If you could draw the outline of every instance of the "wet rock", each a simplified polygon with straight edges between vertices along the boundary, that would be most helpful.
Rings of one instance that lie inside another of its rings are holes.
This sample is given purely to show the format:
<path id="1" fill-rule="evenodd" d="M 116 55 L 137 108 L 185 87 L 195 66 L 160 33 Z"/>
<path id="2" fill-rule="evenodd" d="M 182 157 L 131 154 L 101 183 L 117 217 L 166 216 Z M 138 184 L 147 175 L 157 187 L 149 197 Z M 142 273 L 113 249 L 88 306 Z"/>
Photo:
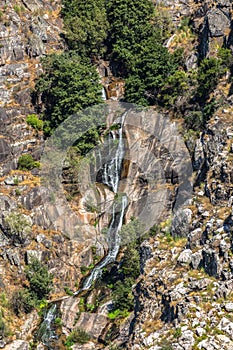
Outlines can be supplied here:
<path id="1" fill-rule="evenodd" d="M 86 332 L 90 334 L 90 336 L 96 339 L 100 338 L 99 337 L 102 333 L 108 322 L 109 322 L 107 317 L 102 315 L 92 313 L 82 312 L 76 324 L 76 326 L 86 330 Z"/>
<path id="2" fill-rule="evenodd" d="M 74 326 L 77 316 L 79 313 L 79 304 L 80 300 L 77 298 L 72 298 L 70 297 L 62 301 L 60 308 L 62 317 L 63 331 L 66 333 L 64 334 L 68 334 L 69 330 L 72 330 Z"/>

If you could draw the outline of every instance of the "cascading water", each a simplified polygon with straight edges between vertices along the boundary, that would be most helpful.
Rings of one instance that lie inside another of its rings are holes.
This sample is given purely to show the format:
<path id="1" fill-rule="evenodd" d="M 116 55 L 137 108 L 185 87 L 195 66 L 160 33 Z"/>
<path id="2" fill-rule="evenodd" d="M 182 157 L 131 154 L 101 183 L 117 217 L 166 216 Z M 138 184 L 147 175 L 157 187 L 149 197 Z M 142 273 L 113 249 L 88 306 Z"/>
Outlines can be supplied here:
<path id="1" fill-rule="evenodd" d="M 124 122 L 127 114 L 127 112 L 125 112 L 122 117 L 120 122 L 120 126 L 118 130 L 117 129 L 119 135 L 117 148 L 115 154 L 115 155 L 111 160 L 110 162 L 104 164 L 103 171 L 103 175 L 102 182 L 112 189 L 114 193 L 117 193 L 118 189 L 119 179 L 120 181 L 121 168 L 124 155 L 123 129 Z M 115 131 L 111 131 L 109 134 L 109 145 L 111 144 L 112 140 L 116 142 L 116 135 Z"/>
<path id="2" fill-rule="evenodd" d="M 124 213 L 127 206 L 127 197 L 122 194 L 120 204 L 114 202 L 112 212 L 112 219 L 109 227 L 107 233 L 107 237 L 109 244 L 109 250 L 107 255 L 101 262 L 96 265 L 90 274 L 86 279 L 83 284 L 82 289 L 74 293 L 74 295 L 78 295 L 81 291 L 89 289 L 94 281 L 101 275 L 102 269 L 110 263 L 115 261 L 120 247 L 120 237 L 119 232 L 121 229 L 123 223 Z M 109 142 L 108 140 L 109 150 L 108 158 L 110 161 L 105 163 L 103 167 L 102 179 L 102 183 L 108 186 L 116 195 L 118 188 L 121 172 L 122 164 L 124 156 L 124 148 L 123 131 L 123 127 L 127 113 L 126 111 L 122 116 L 117 130 L 112 130 L 109 134 Z M 112 150 L 110 146 L 112 141 L 115 142 L 117 141 L 117 146 L 114 157 L 112 157 Z M 116 133 L 118 133 L 118 138 L 117 140 Z"/>
<path id="3" fill-rule="evenodd" d="M 98 264 L 96 265 L 89 276 L 88 276 L 83 285 L 82 290 L 87 290 L 91 287 L 92 283 L 96 280 L 98 276 L 100 276 L 103 268 L 110 263 L 115 261 L 116 258 L 119 250 L 120 244 L 120 237 L 118 233 L 120 230 L 122 226 L 124 216 L 124 212 L 127 205 L 127 200 L 126 196 L 122 196 L 121 201 L 121 208 L 119 213 L 116 213 L 116 208 L 117 204 L 113 204 L 113 214 L 110 226 L 107 233 L 108 239 L 110 242 L 110 248 L 108 253 L 104 259 Z M 74 293 L 74 295 L 75 295 L 79 294 L 79 290 L 78 292 Z"/>
<path id="4" fill-rule="evenodd" d="M 120 196 L 119 195 L 120 203 L 116 201 L 113 205 L 111 222 L 107 232 L 107 237 L 109 245 L 109 251 L 105 258 L 95 266 L 91 273 L 86 279 L 83 284 L 83 287 L 73 294 L 75 296 L 81 292 L 89 289 L 94 281 L 101 275 L 102 269 L 110 263 L 115 261 L 120 247 L 120 237 L 119 232 L 122 226 L 124 217 L 124 213 L 127 206 L 127 198 L 124 194 Z M 123 126 L 127 113 L 127 112 L 122 115 L 119 125 L 119 128 L 110 132 L 109 135 L 109 144 L 117 142 L 117 146 L 115 149 L 115 154 L 113 158 L 112 153 L 113 150 L 109 147 L 108 159 L 111 161 L 106 162 L 103 167 L 102 182 L 106 185 L 116 194 L 117 194 L 120 179 L 122 164 L 124 156 Z M 38 332 L 37 337 L 39 339 L 49 348 L 49 340 L 56 338 L 56 334 L 52 329 L 52 325 L 54 321 L 56 312 L 56 304 L 54 304 L 47 312 Z M 99 153 L 99 158 L 101 158 L 101 154 Z"/>
<path id="5" fill-rule="evenodd" d="M 56 313 L 57 305 L 55 304 L 54 303 L 46 313 L 43 321 L 41 324 L 37 333 L 37 338 L 41 340 L 43 344 L 47 345 L 49 348 L 49 343 L 52 339 L 56 339 L 56 337 L 57 337 L 55 333 L 52 329 L 52 327 L 51 327 L 56 317 Z"/>

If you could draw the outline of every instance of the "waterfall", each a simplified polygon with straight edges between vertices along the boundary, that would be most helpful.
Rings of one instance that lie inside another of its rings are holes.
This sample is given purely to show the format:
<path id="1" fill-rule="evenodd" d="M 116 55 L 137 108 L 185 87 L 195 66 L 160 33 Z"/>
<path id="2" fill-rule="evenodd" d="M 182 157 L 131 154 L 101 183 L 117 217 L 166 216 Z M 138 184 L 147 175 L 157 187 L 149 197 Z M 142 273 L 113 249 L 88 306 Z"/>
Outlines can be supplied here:
<path id="1" fill-rule="evenodd" d="M 126 195 L 121 194 L 113 204 L 111 221 L 107 233 L 107 237 L 109 245 L 109 249 L 108 253 L 101 262 L 100 262 L 95 266 L 90 274 L 85 280 L 82 288 L 75 292 L 73 296 L 78 295 L 81 291 L 88 290 L 92 284 L 102 273 L 102 269 L 110 263 L 115 261 L 116 258 L 119 251 L 121 239 L 120 238 L 119 232 L 122 226 L 124 217 L 124 213 L 128 203 Z M 108 186 L 115 194 L 117 194 L 121 173 L 122 164 L 124 156 L 123 126 L 127 112 L 122 115 L 119 124 L 119 128 L 115 130 L 111 130 L 109 133 L 108 148 L 108 158 L 110 161 L 107 160 L 103 167 L 101 182 Z M 49 343 L 51 339 L 56 339 L 57 337 L 52 328 L 56 315 L 56 303 L 54 303 L 48 310 L 44 317 L 44 319 L 40 326 L 36 337 L 45 345 L 49 348 Z M 98 157 L 101 163 L 102 158 L 102 154 L 98 150 Z M 112 148 L 111 143 L 115 144 L 117 140 L 117 147 Z M 115 153 L 113 157 L 113 150 L 115 150 Z"/>
<path id="2" fill-rule="evenodd" d="M 123 129 L 123 126 L 127 112 L 125 112 L 122 117 L 120 122 L 120 126 L 118 130 L 113 130 L 113 131 L 109 132 L 109 145 L 111 145 L 111 142 L 118 141 L 117 148 L 115 154 L 115 155 L 110 161 L 105 164 L 104 163 L 103 172 L 103 177 L 102 182 L 112 189 L 114 193 L 117 193 L 118 187 L 121 171 L 122 163 L 124 155 Z M 117 131 L 119 136 L 117 141 L 116 136 L 116 131 Z"/>
<path id="3" fill-rule="evenodd" d="M 121 229 L 123 223 L 124 213 L 125 209 L 127 205 L 127 200 L 126 196 L 122 196 L 121 203 L 121 208 L 120 213 L 116 213 L 116 204 L 113 205 L 113 214 L 112 218 L 111 223 L 108 230 L 107 235 L 111 245 L 108 253 L 104 259 L 98 264 L 96 265 L 89 276 L 88 276 L 83 285 L 82 290 L 88 290 L 91 286 L 94 281 L 101 275 L 102 271 L 102 269 L 110 263 L 115 261 L 116 258 L 119 250 L 120 244 L 120 237 L 118 233 Z M 80 294 L 79 293 L 79 292 L 74 293 L 74 295 Z"/>
<path id="4" fill-rule="evenodd" d="M 43 344 L 48 345 L 49 341 L 52 339 L 56 339 L 56 335 L 54 331 L 51 328 L 56 316 L 56 311 L 57 305 L 55 304 L 53 304 L 48 310 L 45 315 L 44 318 L 44 319 L 40 326 L 37 334 L 37 338 L 41 340 Z"/>
<path id="5" fill-rule="evenodd" d="M 84 281 L 82 289 L 74 293 L 74 296 L 79 294 L 81 291 L 89 289 L 94 281 L 101 275 L 102 269 L 110 263 L 115 261 L 120 247 L 120 237 L 119 232 L 122 226 L 124 217 L 124 213 L 127 206 L 127 197 L 124 195 L 121 196 L 120 209 L 119 204 L 114 202 L 112 210 L 112 218 L 107 233 L 107 237 L 109 244 L 109 249 L 108 253 L 104 259 L 94 267 L 92 271 L 85 281 Z M 108 143 L 109 146 L 108 153 L 109 151 L 108 158 L 111 161 L 105 163 L 103 167 L 102 179 L 102 183 L 106 184 L 116 195 L 120 179 L 122 164 L 124 156 L 124 148 L 123 131 L 123 127 L 127 112 L 122 115 L 119 125 L 119 129 L 110 131 Z M 116 141 L 116 139 L 118 143 L 116 148 L 114 158 L 112 155 L 112 149 L 110 146 L 112 141 Z M 116 136 L 118 132 L 118 140 Z M 97 155 L 101 158 L 100 154 Z"/>

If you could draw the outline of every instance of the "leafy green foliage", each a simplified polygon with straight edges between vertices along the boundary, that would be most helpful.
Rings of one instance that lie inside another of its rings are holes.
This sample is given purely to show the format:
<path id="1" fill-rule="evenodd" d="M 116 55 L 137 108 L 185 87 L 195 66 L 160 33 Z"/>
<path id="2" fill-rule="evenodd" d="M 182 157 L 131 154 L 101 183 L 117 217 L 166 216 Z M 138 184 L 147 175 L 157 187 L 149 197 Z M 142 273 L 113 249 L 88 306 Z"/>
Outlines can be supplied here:
<path id="1" fill-rule="evenodd" d="M 58 326 L 62 326 L 62 321 L 60 317 L 56 317 L 54 321 L 54 323 Z"/>
<path id="2" fill-rule="evenodd" d="M 159 95 L 159 100 L 167 107 L 174 107 L 175 104 L 178 97 L 184 96 L 187 92 L 189 88 L 189 78 L 187 73 L 182 70 L 177 70 L 165 80 L 164 84 L 161 89 Z"/>
<path id="3" fill-rule="evenodd" d="M 134 297 L 132 293 L 132 285 L 134 284 L 134 280 L 131 278 L 125 278 L 123 282 L 121 281 L 116 282 L 112 294 L 114 305 L 114 310 L 120 309 L 118 310 L 122 311 L 132 311 L 134 306 Z"/>
<path id="4" fill-rule="evenodd" d="M 41 94 L 42 101 L 44 102 L 46 109 L 44 117 L 45 121 L 44 131 L 48 134 L 69 116 L 82 109 L 102 102 L 101 93 L 101 86 L 99 83 L 99 77 L 97 72 L 86 57 L 82 59 L 76 54 L 71 52 L 72 53 L 53 54 L 44 58 L 43 63 L 44 74 L 38 80 L 35 87 L 38 94 Z"/>
<path id="5" fill-rule="evenodd" d="M 23 244 L 26 240 L 31 231 L 32 224 L 28 217 L 21 213 L 16 211 L 12 211 L 7 215 L 5 219 L 6 225 L 7 230 L 9 234 L 9 237 L 15 242 Z"/>
<path id="6" fill-rule="evenodd" d="M 124 253 L 124 255 L 121 264 L 121 270 L 126 278 L 133 278 L 134 280 L 139 276 L 140 272 L 140 256 L 138 251 L 133 245 L 129 245 Z"/>
<path id="7" fill-rule="evenodd" d="M 222 47 L 222 48 L 219 49 L 218 53 L 218 57 L 221 61 L 222 66 L 226 67 L 231 68 L 233 64 L 233 58 L 231 50 L 227 48 Z"/>
<path id="8" fill-rule="evenodd" d="M 146 40 L 152 31 L 152 27 L 149 22 L 152 18 L 154 14 L 154 8 L 152 2 L 148 0 L 144 1 L 134 0 L 111 0 L 106 2 L 108 19 L 110 24 L 109 43 L 109 51 L 120 61 L 124 63 L 126 68 L 130 68 L 134 61 L 137 50 L 140 49 L 140 43 Z"/>
<path id="9" fill-rule="evenodd" d="M 214 88 L 215 88 L 222 73 L 221 66 L 221 61 L 215 58 L 212 57 L 203 59 L 198 69 L 197 76 L 198 87 L 197 90 L 197 95 L 198 99 L 203 101 L 204 103 L 206 100 L 212 91 L 213 92 Z"/>
<path id="10" fill-rule="evenodd" d="M 176 55 L 171 55 L 163 44 L 166 35 L 164 29 L 167 24 L 167 17 L 164 24 L 161 16 L 156 13 L 152 2 L 148 0 L 142 2 L 133 0 L 112 0 L 107 2 L 107 12 L 110 24 L 109 47 L 113 61 L 118 68 L 118 73 L 126 77 L 125 98 L 126 101 L 136 103 L 143 105 L 153 104 L 156 102 L 158 93 L 167 78 L 175 72 L 179 65 Z"/>
<path id="11" fill-rule="evenodd" d="M 47 306 L 46 300 L 44 300 L 48 295 L 51 290 L 53 276 L 48 272 L 48 268 L 40 263 L 38 259 L 32 259 L 32 260 L 25 269 L 26 276 L 30 285 L 26 287 L 13 293 L 11 300 L 11 304 L 12 308 L 16 315 L 20 315 L 22 313 L 28 313 L 32 311 L 36 307 L 43 308 Z"/>
<path id="12" fill-rule="evenodd" d="M 24 154 L 20 156 L 18 160 L 18 168 L 21 170 L 33 170 L 31 169 L 36 168 L 40 167 L 40 163 L 39 162 L 34 160 L 31 154 Z"/>
<path id="13" fill-rule="evenodd" d="M 7 325 L 4 319 L 4 314 L 3 310 L 0 310 L 0 337 L 1 339 L 8 336 L 9 334 L 9 330 Z"/>
<path id="14" fill-rule="evenodd" d="M 68 336 L 66 340 L 65 345 L 69 347 L 75 344 L 76 343 L 80 344 L 84 344 L 88 342 L 90 339 L 90 337 L 88 333 L 87 333 L 83 330 L 79 328 L 77 328 L 77 329 L 71 332 L 69 336 Z"/>
<path id="15" fill-rule="evenodd" d="M 31 114 L 27 116 L 26 120 L 27 124 L 28 124 L 34 128 L 34 129 L 38 130 L 42 130 L 43 128 L 43 121 L 39 119 L 37 115 L 33 114 Z"/>
<path id="16" fill-rule="evenodd" d="M 32 262 L 26 267 L 25 272 L 30 284 L 30 291 L 36 295 L 39 300 L 40 300 L 48 296 L 48 295 L 51 290 L 52 283 L 53 277 L 48 271 L 48 268 L 44 265 L 43 265 L 36 259 L 32 259 Z"/>
<path id="17" fill-rule="evenodd" d="M 18 316 L 22 313 L 29 313 L 33 310 L 37 303 L 37 301 L 36 296 L 32 293 L 26 288 L 19 290 L 14 293 L 13 294 L 11 300 L 11 306 L 16 315 Z"/>
<path id="18" fill-rule="evenodd" d="M 69 47 L 78 51 L 79 54 L 84 54 L 87 56 L 93 56 L 103 54 L 105 50 L 104 42 L 106 38 L 109 25 L 107 19 L 105 4 L 105 0 L 88 0 L 84 2 L 81 0 L 63 0 L 63 5 L 62 14 L 64 18 L 65 36 L 67 40 Z"/>
<path id="19" fill-rule="evenodd" d="M 130 312 L 126 310 L 115 309 L 114 311 L 108 313 L 108 316 L 110 320 L 114 320 L 118 318 L 125 318 L 129 316 Z"/>

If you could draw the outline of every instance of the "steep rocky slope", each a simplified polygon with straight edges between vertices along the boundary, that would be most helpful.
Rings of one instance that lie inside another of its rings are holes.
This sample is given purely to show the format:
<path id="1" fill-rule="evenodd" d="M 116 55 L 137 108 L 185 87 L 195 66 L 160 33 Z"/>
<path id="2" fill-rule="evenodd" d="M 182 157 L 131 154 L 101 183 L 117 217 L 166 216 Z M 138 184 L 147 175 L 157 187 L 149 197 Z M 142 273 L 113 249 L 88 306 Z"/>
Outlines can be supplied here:
<path id="1" fill-rule="evenodd" d="M 43 201 L 47 194 L 40 189 L 40 180 L 37 170 L 26 172 L 17 169 L 18 157 L 24 153 L 31 153 L 35 160 L 39 160 L 44 144 L 42 132 L 33 130 L 25 121 L 27 115 L 35 112 L 31 95 L 35 79 L 41 71 L 40 58 L 45 54 L 65 49 L 65 44 L 61 37 L 62 23 L 59 13 L 61 2 L 57 1 L 1 1 L 0 26 L 0 85 L 0 129 L 1 195 L 0 239 L 1 251 L 0 269 L 1 273 L 0 286 L 1 290 L 0 301 L 4 323 L 9 330 L 0 341 L 0 348 L 28 350 L 41 321 L 36 311 L 17 317 L 10 308 L 9 301 L 13 292 L 26 283 L 24 268 L 32 256 L 47 264 L 50 272 L 54 274 L 54 286 L 51 300 L 63 299 L 57 302 L 60 311 L 57 316 L 59 340 L 51 345 L 51 349 L 63 349 L 65 340 L 71 331 L 79 327 L 90 333 L 91 341 L 84 345 L 75 344 L 71 349 L 112 349 L 116 348 L 161 350 L 170 349 L 184 350 L 199 349 L 233 349 L 233 289 L 232 230 L 233 166 L 232 161 L 233 115 L 230 74 L 226 73 L 212 95 L 221 98 L 221 105 L 206 125 L 205 130 L 195 139 L 190 135 L 187 143 L 190 147 L 194 171 L 193 181 L 195 185 L 192 201 L 173 218 L 172 232 L 168 213 L 174 194 L 172 186 L 162 193 L 169 199 L 163 214 L 166 219 L 157 226 L 156 233 L 140 245 L 141 274 L 134 286 L 135 308 L 128 318 L 114 322 L 109 320 L 108 313 L 111 303 L 109 290 L 101 285 L 86 295 L 84 308 L 83 297 L 68 297 L 64 291 L 76 290 L 83 275 L 83 267 L 89 267 L 104 255 L 105 246 L 100 244 L 95 250 L 88 241 L 81 244 L 64 236 L 53 224 L 48 212 L 43 211 Z M 187 70 L 196 69 L 198 58 L 216 56 L 219 47 L 224 44 L 232 50 L 233 41 L 232 24 L 232 2 L 227 0 L 211 1 L 164 1 L 153 1 L 158 8 L 173 19 L 174 35 L 165 43 L 171 52 L 178 47 L 184 47 Z M 100 61 L 97 66 L 108 98 L 119 99 L 123 94 L 124 81 L 113 77 L 107 62 Z M 31 234 L 25 233 L 22 240 L 6 233 L 6 219 L 11 211 L 17 211 L 28 220 Z M 138 173 L 134 184 L 135 201 L 128 210 L 127 219 L 139 210 L 136 203 L 146 188 L 138 186 L 137 179 L 143 180 Z M 144 158 L 148 149 L 156 151 L 159 159 L 164 153 L 157 150 L 157 145 L 143 135 L 139 136 L 139 141 L 146 147 L 140 155 Z M 132 178 L 136 172 L 126 161 L 122 177 L 131 172 Z M 96 216 L 91 212 L 84 212 L 84 221 L 93 223 Z M 187 17 L 191 20 L 193 31 L 185 26 L 176 30 Z M 135 141 L 126 128 L 125 135 L 129 143 Z M 34 348 L 41 350 L 46 347 L 35 342 Z M 122 181 L 120 186 L 130 191 L 126 182 Z M 103 189 L 102 198 L 112 196 Z M 103 302 L 91 309 L 93 305 L 101 298 Z M 171 174 L 168 170 L 167 180 L 171 182 Z"/>

